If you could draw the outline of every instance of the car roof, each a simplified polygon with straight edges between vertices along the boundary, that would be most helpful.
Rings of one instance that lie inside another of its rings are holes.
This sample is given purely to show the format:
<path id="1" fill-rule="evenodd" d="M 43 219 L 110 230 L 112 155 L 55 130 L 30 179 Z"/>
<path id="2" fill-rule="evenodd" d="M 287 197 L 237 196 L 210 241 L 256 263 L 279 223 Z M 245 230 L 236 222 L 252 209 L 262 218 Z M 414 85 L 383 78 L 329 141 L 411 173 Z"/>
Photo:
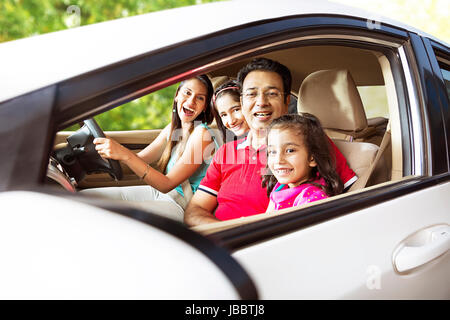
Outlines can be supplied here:
<path id="1" fill-rule="evenodd" d="M 79 27 L 8 42 L 0 44 L 0 102 L 74 77 L 136 56 L 215 32 L 257 21 L 297 15 L 322 14 L 342 15 L 356 17 L 391 25 L 433 38 L 418 30 L 387 18 L 369 13 L 359 9 L 327 1 L 317 1 L 281 0 L 266 2 L 255 0 L 233 0 L 235 1 L 217 2 L 166 10 L 124 18 Z M 245 12 L 245 14 L 236 14 L 236 12 Z"/>

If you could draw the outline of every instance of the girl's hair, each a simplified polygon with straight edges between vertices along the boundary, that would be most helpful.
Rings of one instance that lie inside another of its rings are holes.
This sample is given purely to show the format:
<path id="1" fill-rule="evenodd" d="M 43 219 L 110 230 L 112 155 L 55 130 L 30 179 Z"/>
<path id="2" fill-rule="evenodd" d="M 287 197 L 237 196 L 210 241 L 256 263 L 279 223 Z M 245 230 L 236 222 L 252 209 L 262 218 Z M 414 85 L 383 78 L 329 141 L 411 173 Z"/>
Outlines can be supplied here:
<path id="1" fill-rule="evenodd" d="M 217 99 L 225 95 L 230 95 L 235 101 L 240 103 L 241 88 L 239 84 L 236 80 L 230 80 L 220 85 L 215 91 L 212 101 L 212 109 L 213 115 L 217 124 L 217 126 L 221 133 L 224 141 L 226 141 L 227 133 L 227 129 L 223 123 L 219 113 L 217 109 L 216 102 Z"/>
<path id="2" fill-rule="evenodd" d="M 310 177 L 305 183 L 313 184 L 319 187 L 325 191 L 327 195 L 332 196 L 341 193 L 343 189 L 343 184 L 339 176 L 336 171 L 336 161 L 334 152 L 328 139 L 318 119 L 310 113 L 301 113 L 299 114 L 288 114 L 274 120 L 269 127 L 268 133 L 273 129 L 290 130 L 298 135 L 302 137 L 304 145 L 308 152 L 308 156 L 313 158 L 317 165 L 311 168 Z M 267 189 L 267 195 L 269 196 L 277 181 L 275 177 L 266 166 L 266 174 L 263 176 L 262 187 Z M 325 186 L 312 182 L 321 176 L 325 181 Z"/>
<path id="3" fill-rule="evenodd" d="M 199 114 L 195 120 L 195 122 L 199 121 L 199 122 L 207 124 L 211 124 L 213 120 L 213 114 L 212 110 L 211 101 L 213 94 L 213 87 L 211 82 L 207 75 L 200 75 L 193 78 L 188 79 L 181 81 L 175 93 L 172 109 L 172 114 L 171 127 L 168 141 L 161 157 L 157 163 L 157 167 L 160 171 L 164 173 L 166 169 L 168 163 L 172 154 L 173 149 L 179 141 L 173 141 L 176 139 L 172 139 L 173 132 L 178 129 L 182 128 L 182 123 L 177 111 L 177 106 L 176 97 L 179 91 L 183 86 L 186 82 L 192 79 L 196 79 L 200 81 L 206 86 L 207 92 L 205 103 L 205 109 Z M 189 134 L 193 131 L 194 127 L 193 125 L 190 129 Z"/>

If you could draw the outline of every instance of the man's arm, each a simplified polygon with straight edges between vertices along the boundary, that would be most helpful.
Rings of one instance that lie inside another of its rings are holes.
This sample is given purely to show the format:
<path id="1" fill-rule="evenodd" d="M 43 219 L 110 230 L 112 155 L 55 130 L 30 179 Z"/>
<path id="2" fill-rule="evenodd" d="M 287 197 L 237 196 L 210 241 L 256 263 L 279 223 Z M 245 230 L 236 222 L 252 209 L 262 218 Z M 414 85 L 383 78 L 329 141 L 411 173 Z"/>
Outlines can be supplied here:
<path id="1" fill-rule="evenodd" d="M 217 198 L 214 196 L 203 191 L 198 189 L 192 198 L 185 210 L 184 219 L 185 224 L 189 226 L 193 226 L 220 221 L 214 217 L 213 212 L 217 206 Z"/>

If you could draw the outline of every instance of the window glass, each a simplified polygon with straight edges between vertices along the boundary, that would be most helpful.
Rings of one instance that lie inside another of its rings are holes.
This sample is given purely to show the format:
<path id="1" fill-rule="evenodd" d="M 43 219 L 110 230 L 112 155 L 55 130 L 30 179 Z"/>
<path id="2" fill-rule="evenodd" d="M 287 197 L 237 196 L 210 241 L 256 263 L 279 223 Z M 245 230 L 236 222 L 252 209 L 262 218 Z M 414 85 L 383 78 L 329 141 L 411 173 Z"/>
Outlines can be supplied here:
<path id="1" fill-rule="evenodd" d="M 172 104 L 178 83 L 124 104 L 94 117 L 103 131 L 116 131 L 141 130 L 162 129 L 170 122 L 171 116 Z M 76 131 L 81 127 L 76 124 L 63 131 Z"/>
<path id="2" fill-rule="evenodd" d="M 364 108 L 368 119 L 372 118 L 379 117 L 389 118 L 389 111 L 387 98 L 385 86 L 360 86 L 357 88 L 361 97 Z"/>
<path id="3" fill-rule="evenodd" d="M 444 78 L 445 86 L 446 86 L 447 94 L 450 101 L 450 71 L 443 68 L 441 70 L 443 78 Z"/>
<path id="4" fill-rule="evenodd" d="M 137 99 L 101 114 L 95 117 L 100 127 L 105 131 L 137 130 L 162 129 L 171 121 L 171 116 L 172 104 L 178 83 Z"/>

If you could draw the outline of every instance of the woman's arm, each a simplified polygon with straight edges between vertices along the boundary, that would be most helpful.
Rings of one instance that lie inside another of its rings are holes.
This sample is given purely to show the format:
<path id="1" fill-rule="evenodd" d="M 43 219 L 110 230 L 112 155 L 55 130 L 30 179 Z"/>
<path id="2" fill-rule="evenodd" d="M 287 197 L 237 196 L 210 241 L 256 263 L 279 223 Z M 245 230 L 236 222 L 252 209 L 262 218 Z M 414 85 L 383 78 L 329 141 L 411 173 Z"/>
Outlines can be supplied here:
<path id="1" fill-rule="evenodd" d="M 167 175 L 164 174 L 146 165 L 146 163 L 144 168 L 137 160 L 132 158 L 125 162 L 132 170 L 138 173 L 141 173 L 140 177 L 146 176 L 145 177 L 144 181 L 155 188 L 164 193 L 168 192 L 180 184 L 187 179 L 200 167 L 203 162 L 203 155 L 206 149 L 212 142 L 211 136 L 205 128 L 197 127 L 188 140 L 186 147 L 181 156 Z"/>
<path id="2" fill-rule="evenodd" d="M 165 175 L 157 170 L 149 166 L 147 160 L 153 158 L 152 152 L 159 151 L 156 147 L 158 143 L 157 139 L 161 142 L 159 138 L 164 137 L 163 131 L 155 140 L 155 146 L 151 148 L 151 145 L 143 150 L 137 155 L 112 139 L 102 138 L 95 139 L 96 148 L 102 157 L 123 161 L 127 166 L 147 183 L 162 192 L 165 193 L 171 190 L 188 178 L 198 169 L 203 162 L 203 155 L 205 150 L 212 142 L 211 136 L 205 128 L 197 127 L 192 134 L 182 155 L 167 175 Z"/>
<path id="3" fill-rule="evenodd" d="M 155 162 L 160 159 L 163 153 L 165 147 L 168 141 L 168 136 L 170 133 L 171 124 L 168 124 L 160 133 L 154 141 L 141 151 L 137 153 L 137 156 L 145 161 L 145 162 L 150 164 Z"/>
<path id="4" fill-rule="evenodd" d="M 92 141 L 96 145 L 95 148 L 100 155 L 104 158 L 108 158 L 122 161 L 126 162 L 133 158 L 137 157 L 146 163 L 151 163 L 155 161 L 160 158 L 163 152 L 166 143 L 170 128 L 170 124 L 164 128 L 158 136 L 152 143 L 142 150 L 137 154 L 128 149 L 113 139 L 109 138 L 97 138 Z"/>
<path id="5" fill-rule="evenodd" d="M 182 154 L 170 171 L 165 175 L 161 174 L 150 169 L 145 181 L 162 192 L 167 192 L 171 190 L 193 175 L 196 170 L 202 165 L 205 157 L 209 156 L 205 153 L 210 149 L 207 147 L 213 143 L 211 136 L 207 129 L 197 126 L 189 138 Z"/>
<path id="6" fill-rule="evenodd" d="M 110 138 L 96 138 L 93 142 L 98 153 L 104 158 L 118 160 L 123 162 L 138 176 L 142 178 L 146 173 L 149 167 L 148 163 L 154 162 L 161 157 L 167 142 L 167 137 L 170 132 L 170 124 L 164 128 L 153 142 L 137 154 L 128 149 L 116 141 Z"/>

